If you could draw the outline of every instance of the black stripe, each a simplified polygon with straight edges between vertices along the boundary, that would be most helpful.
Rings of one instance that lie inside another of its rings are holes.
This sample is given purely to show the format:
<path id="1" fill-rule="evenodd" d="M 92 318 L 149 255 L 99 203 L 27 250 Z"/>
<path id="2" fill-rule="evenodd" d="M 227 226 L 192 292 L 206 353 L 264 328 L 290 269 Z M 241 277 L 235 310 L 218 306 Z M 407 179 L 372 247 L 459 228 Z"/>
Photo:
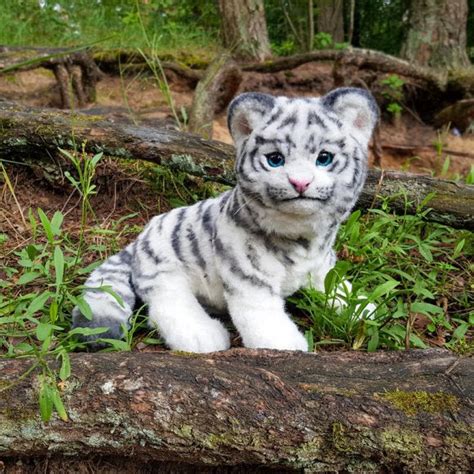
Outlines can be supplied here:
<path id="1" fill-rule="evenodd" d="M 265 125 L 268 126 L 278 119 L 282 114 L 283 112 L 283 110 L 280 106 L 275 112 L 269 119 L 266 123 Z"/>
<path id="2" fill-rule="evenodd" d="M 202 269 L 206 269 L 206 263 L 201 253 L 198 242 L 196 238 L 196 235 L 192 229 L 190 225 L 187 229 L 187 233 L 186 235 L 188 239 L 191 244 L 191 246 L 193 254 L 196 259 L 198 264 Z"/>
<path id="3" fill-rule="evenodd" d="M 212 220 L 211 209 L 212 205 L 209 205 L 205 211 L 201 220 L 203 228 L 209 236 L 211 238 L 213 238 L 214 234 L 214 228 Z"/>
<path id="4" fill-rule="evenodd" d="M 216 237 L 214 242 L 216 251 L 229 266 L 230 271 L 236 276 L 242 280 L 249 281 L 253 285 L 262 288 L 266 289 L 272 294 L 274 294 L 273 288 L 266 282 L 257 276 L 245 273 L 239 265 L 236 258 L 228 251 L 230 250 L 225 249 L 220 239 Z"/>
<path id="5" fill-rule="evenodd" d="M 278 126 L 277 129 L 280 129 L 290 125 L 291 125 L 293 129 L 296 126 L 297 122 L 297 116 L 296 112 L 293 112 L 290 116 L 286 117 Z"/>
<path id="6" fill-rule="evenodd" d="M 150 242 L 145 239 L 141 241 L 141 245 L 142 249 L 149 258 L 153 260 L 156 265 L 159 265 L 162 261 L 162 260 L 154 251 L 150 245 Z"/>
<path id="7" fill-rule="evenodd" d="M 327 125 L 320 116 L 314 112 L 310 112 L 308 113 L 307 122 L 307 126 L 318 125 L 324 129 L 325 130 L 329 129 Z"/>
<path id="8" fill-rule="evenodd" d="M 171 241 L 172 247 L 175 253 L 179 260 L 184 261 L 181 246 L 181 235 L 180 231 L 185 217 L 186 208 L 184 208 L 179 211 L 177 219 L 177 223 L 176 223 L 171 236 Z"/>

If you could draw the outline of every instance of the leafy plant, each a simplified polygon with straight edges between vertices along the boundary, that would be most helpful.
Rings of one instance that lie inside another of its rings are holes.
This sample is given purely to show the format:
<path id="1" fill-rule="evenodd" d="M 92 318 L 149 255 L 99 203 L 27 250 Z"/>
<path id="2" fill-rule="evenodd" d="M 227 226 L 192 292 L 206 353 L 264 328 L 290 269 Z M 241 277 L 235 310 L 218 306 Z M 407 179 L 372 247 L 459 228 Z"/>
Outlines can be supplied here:
<path id="1" fill-rule="evenodd" d="M 389 102 L 386 108 L 388 112 L 390 112 L 395 120 L 398 120 L 400 117 L 403 109 L 401 104 L 404 100 L 403 88 L 405 84 L 405 81 L 395 74 L 393 74 L 382 80 L 380 82 L 384 87 L 382 91 L 382 94 L 387 100 Z"/>
<path id="2" fill-rule="evenodd" d="M 397 216 L 390 213 L 390 201 L 386 199 L 381 209 L 373 209 L 365 216 L 356 210 L 340 230 L 337 247 L 343 258 L 327 276 L 324 293 L 312 288 L 302 291 L 290 300 L 307 318 L 307 336 L 310 343 L 316 348 L 323 345 L 334 344 L 355 349 L 365 348 L 371 352 L 379 347 L 395 349 L 414 347 L 426 347 L 432 339 L 448 347 L 456 347 L 473 329 L 472 294 L 462 281 L 468 281 L 471 270 L 467 258 L 474 252 L 468 246 L 466 234 L 438 224 L 424 222 L 424 217 L 430 212 L 429 208 L 420 208 L 418 214 Z M 347 278 L 353 283 L 352 289 L 339 295 L 345 303 L 341 309 L 335 304 L 334 291 Z M 363 315 L 363 311 L 371 302 L 377 306 L 376 313 Z"/>
<path id="3" fill-rule="evenodd" d="M 333 39 L 331 34 L 329 33 L 323 32 L 319 32 L 314 36 L 313 47 L 316 49 L 325 49 L 329 48 L 333 46 Z"/>

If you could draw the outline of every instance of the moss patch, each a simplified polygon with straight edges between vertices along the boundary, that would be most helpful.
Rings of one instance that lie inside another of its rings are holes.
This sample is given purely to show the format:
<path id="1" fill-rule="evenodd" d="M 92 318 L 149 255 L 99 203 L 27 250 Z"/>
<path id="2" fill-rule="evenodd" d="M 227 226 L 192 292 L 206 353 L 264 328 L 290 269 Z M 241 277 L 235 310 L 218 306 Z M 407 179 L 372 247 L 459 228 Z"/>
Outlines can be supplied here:
<path id="1" fill-rule="evenodd" d="M 385 451 L 390 452 L 394 452 L 408 454 L 412 455 L 421 453 L 423 444 L 421 437 L 418 433 L 396 427 L 398 428 L 390 428 L 383 431 L 381 437 L 382 445 Z"/>
<path id="2" fill-rule="evenodd" d="M 412 416 L 420 412 L 435 413 L 439 413 L 449 411 L 457 411 L 459 408 L 459 401 L 456 396 L 443 392 L 437 392 L 415 391 L 411 392 L 396 390 L 397 391 L 387 392 L 381 394 L 377 394 L 377 396 L 389 402 L 398 409 L 403 411 L 408 415 Z"/>

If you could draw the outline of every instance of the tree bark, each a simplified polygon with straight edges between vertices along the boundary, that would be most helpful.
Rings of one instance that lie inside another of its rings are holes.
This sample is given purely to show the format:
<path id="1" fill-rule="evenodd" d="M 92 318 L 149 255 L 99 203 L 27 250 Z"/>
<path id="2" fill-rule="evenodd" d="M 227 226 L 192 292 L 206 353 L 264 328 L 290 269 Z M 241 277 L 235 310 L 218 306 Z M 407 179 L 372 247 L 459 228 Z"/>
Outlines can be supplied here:
<path id="1" fill-rule="evenodd" d="M 263 0 L 219 0 L 219 6 L 222 22 L 222 32 L 224 45 L 227 49 L 231 50 L 235 57 L 240 59 L 262 61 L 271 56 L 271 52 L 266 23 L 264 5 Z"/>
<path id="2" fill-rule="evenodd" d="M 407 37 L 401 51 L 401 56 L 422 66 L 429 66 L 437 68 L 453 68 L 468 67 L 470 63 L 466 49 L 466 29 L 468 10 L 467 0 L 412 0 L 410 11 L 410 26 Z"/>
<path id="3" fill-rule="evenodd" d="M 58 147 L 70 150 L 79 149 L 84 142 L 87 151 L 93 153 L 102 151 L 110 157 L 146 160 L 210 180 L 232 185 L 236 182 L 233 167 L 235 153 L 233 147 L 217 141 L 207 140 L 197 136 L 167 129 L 159 129 L 109 121 L 101 117 L 39 109 L 26 108 L 13 103 L 0 101 L 0 157 L 9 160 L 16 159 L 39 163 L 41 159 L 49 162 L 59 156 Z M 428 204 L 433 210 L 428 214 L 427 219 L 466 229 L 474 229 L 474 187 L 448 181 L 396 172 L 383 172 L 370 169 L 368 179 L 361 196 L 358 206 L 365 209 L 370 208 L 376 201 L 376 196 L 389 197 L 402 192 L 407 194 L 408 205 L 403 198 L 392 203 L 394 211 L 404 213 L 417 213 L 417 206 L 431 193 L 435 194 Z"/>
<path id="4" fill-rule="evenodd" d="M 180 353 L 131 353 L 72 354 L 72 376 L 63 386 L 63 397 L 69 416 L 68 423 L 55 417 L 45 425 L 39 418 L 36 372 L 27 378 L 21 378 L 32 362 L 28 360 L 0 360 L 1 385 L 0 398 L 0 458 L 75 456 L 84 460 L 99 456 L 129 456 L 136 460 L 175 461 L 201 466 L 262 466 L 319 472 L 416 472 L 422 468 L 435 472 L 469 472 L 474 461 L 472 447 L 473 426 L 474 364 L 472 359 L 459 357 L 447 351 L 436 350 L 376 353 L 307 353 L 283 351 L 235 349 L 229 351 L 204 355 Z"/>
<path id="5" fill-rule="evenodd" d="M 347 42 L 350 46 L 353 42 L 354 31 L 355 21 L 355 0 L 349 0 L 349 15 L 347 37 Z"/>
<path id="6" fill-rule="evenodd" d="M 334 43 L 342 43 L 344 39 L 343 4 L 343 0 L 316 0 L 317 10 L 317 31 L 331 34 Z"/>

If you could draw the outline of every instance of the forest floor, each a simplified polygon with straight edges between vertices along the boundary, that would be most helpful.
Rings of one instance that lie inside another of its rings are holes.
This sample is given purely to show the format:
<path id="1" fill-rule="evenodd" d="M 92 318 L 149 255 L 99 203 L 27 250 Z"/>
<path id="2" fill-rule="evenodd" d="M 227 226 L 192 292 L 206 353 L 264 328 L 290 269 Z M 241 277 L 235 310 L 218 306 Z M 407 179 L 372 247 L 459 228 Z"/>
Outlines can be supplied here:
<path id="1" fill-rule="evenodd" d="M 152 216 L 176 206 L 194 202 L 219 192 L 222 188 L 187 176 L 173 176 L 166 170 L 143 163 L 119 162 L 103 158 L 96 171 L 97 194 L 91 198 L 93 215 L 85 236 L 89 247 L 82 261 L 83 266 L 106 257 L 134 238 Z M 450 341 L 457 328 L 462 340 L 471 330 L 467 322 L 472 304 L 472 285 L 469 281 L 470 264 L 469 256 L 447 255 L 446 250 L 456 253 L 459 246 L 472 248 L 472 238 L 462 233 L 453 233 L 453 239 L 449 240 L 450 231 L 445 229 L 438 241 L 429 243 L 432 253 L 445 267 L 433 293 L 429 290 L 423 297 L 437 308 L 442 308 L 449 323 L 441 322 L 438 309 L 410 313 L 404 329 L 389 335 L 396 343 L 393 348 L 430 345 L 441 346 Z M 382 169 L 397 169 L 464 181 L 471 170 L 474 154 L 474 135 L 455 136 L 448 130 L 437 130 L 416 118 L 416 114 L 406 112 L 399 123 L 393 124 L 387 112 L 381 126 Z M 81 208 L 79 195 L 71 187 L 61 188 L 45 180 L 43 175 L 28 167 L 5 165 L 14 192 L 4 185 L 0 192 L 0 248 L 5 257 L 5 268 L 13 269 L 19 252 L 32 242 L 33 237 L 27 210 L 41 208 L 49 217 L 58 210 L 64 215 L 63 230 L 73 240 L 80 232 Z M 96 104 L 80 112 L 105 115 L 116 121 L 129 121 L 159 127 L 174 127 L 174 122 L 167 103 L 151 77 L 141 74 L 134 76 L 106 76 L 98 83 Z M 329 64 L 307 64 L 291 71 L 272 74 L 246 73 L 239 91 L 259 90 L 277 95 L 320 95 L 332 88 Z M 39 69 L 0 77 L 0 96 L 26 105 L 42 107 L 58 107 L 59 95 L 53 73 Z M 175 76 L 170 82 L 173 99 L 177 110 L 190 109 L 193 92 L 184 81 Z M 347 234 L 346 241 L 339 246 L 339 255 L 355 262 L 370 258 L 366 250 L 352 248 Z M 214 139 L 231 144 L 224 111 L 214 121 Z M 414 249 L 408 245 L 403 248 L 379 251 L 393 257 L 398 251 L 410 254 L 415 260 L 426 257 L 422 248 Z M 357 347 L 357 329 L 342 329 L 352 335 L 346 341 L 344 333 L 338 340 L 343 347 Z M 313 311 L 295 303 L 294 313 L 307 320 Z M 156 350 L 151 346 L 139 342 L 133 346 L 141 350 Z M 420 267 L 429 274 L 431 262 L 424 262 Z M 378 225 L 360 218 L 360 226 Z M 370 331 L 364 335 L 364 345 L 374 335 Z M 382 248 L 384 240 L 366 243 Z M 393 229 L 406 226 L 393 219 Z M 314 331 L 328 328 L 322 322 Z M 418 225 L 421 237 L 427 230 Z"/>

